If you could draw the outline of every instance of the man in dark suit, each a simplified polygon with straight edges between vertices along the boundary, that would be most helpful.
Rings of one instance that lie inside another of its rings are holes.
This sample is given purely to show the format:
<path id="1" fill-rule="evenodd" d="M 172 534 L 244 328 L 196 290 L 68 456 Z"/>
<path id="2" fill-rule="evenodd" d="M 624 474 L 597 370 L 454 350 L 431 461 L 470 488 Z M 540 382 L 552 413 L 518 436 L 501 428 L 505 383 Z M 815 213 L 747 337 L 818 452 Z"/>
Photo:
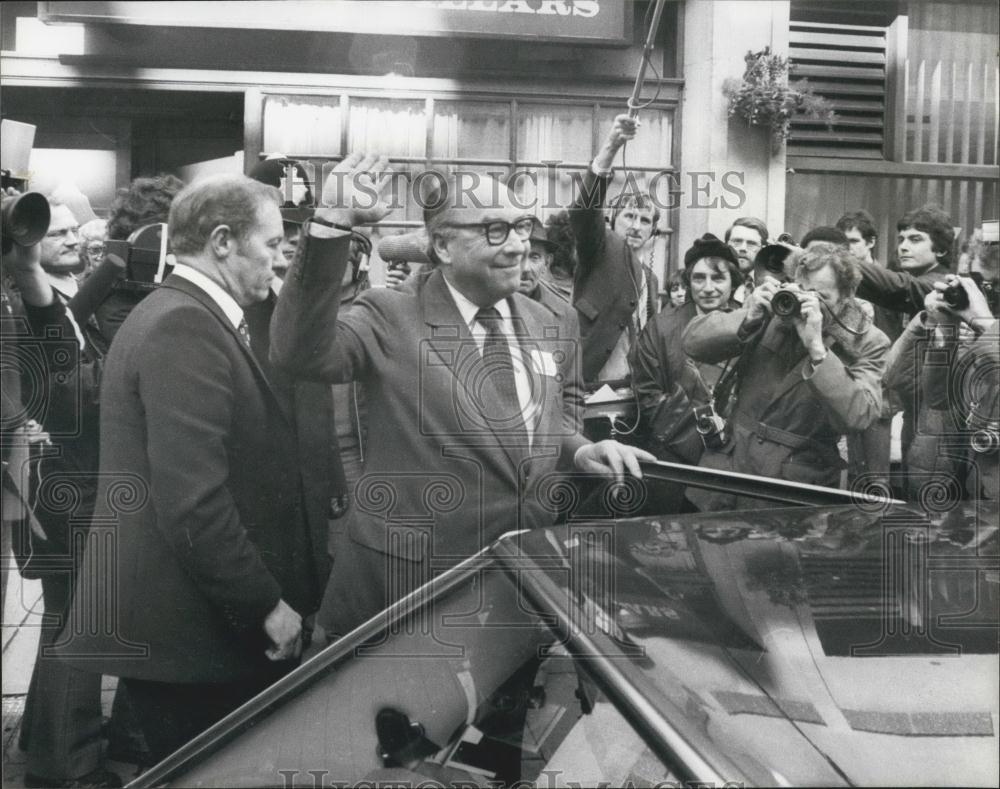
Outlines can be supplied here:
<path id="1" fill-rule="evenodd" d="M 252 350 L 279 399 L 295 425 L 298 465 L 302 480 L 306 516 L 312 539 L 317 579 L 321 585 L 325 583 L 332 565 L 333 532 L 331 518 L 337 501 L 346 501 L 347 483 L 337 440 L 333 393 L 329 385 L 292 379 L 271 365 L 269 360 L 270 324 L 281 286 L 295 255 L 302 230 L 302 222 L 312 213 L 308 208 L 295 206 L 287 201 L 281 207 L 283 226 L 282 254 L 274 261 L 274 278 L 266 298 L 245 310 Z M 280 189 L 288 159 L 268 159 L 251 168 L 249 178 Z"/>
<path id="2" fill-rule="evenodd" d="M 120 329 L 105 366 L 101 406 L 101 486 L 77 602 L 82 615 L 67 624 L 60 649 L 88 669 L 122 677 L 154 759 L 159 760 L 271 683 L 294 665 L 301 648 L 301 618 L 315 609 L 317 591 L 310 539 L 303 512 L 293 429 L 251 350 L 242 310 L 267 297 L 283 234 L 277 190 L 241 176 L 219 176 L 198 181 L 177 196 L 170 209 L 169 239 L 178 264 L 162 285 L 133 310 Z M 103 585 L 117 593 L 108 604 L 90 591 Z M 123 500 L 121 480 L 132 481 Z"/>
<path id="3" fill-rule="evenodd" d="M 576 240 L 578 261 L 574 274 L 573 304 L 579 316 L 581 330 L 584 382 L 629 379 L 628 353 L 647 322 L 658 311 L 658 281 L 644 255 L 659 217 L 658 211 L 647 196 L 624 192 L 616 199 L 610 227 L 605 223 L 603 209 L 613 163 L 618 150 L 636 135 L 637 121 L 624 114 L 617 116 L 605 142 L 585 174 L 580 192 L 569 212 Z"/>
<path id="4" fill-rule="evenodd" d="M 517 209 L 504 186 L 486 178 L 473 189 L 455 189 L 455 182 L 426 202 L 425 222 L 436 269 L 398 289 L 373 289 L 360 294 L 351 307 L 339 314 L 339 289 L 347 262 L 348 237 L 335 228 L 309 223 L 303 250 L 284 283 L 272 326 L 272 359 L 295 375 L 337 382 L 363 380 L 369 397 L 369 438 L 364 468 L 348 518 L 345 552 L 329 582 L 318 620 L 328 634 L 343 634 L 446 568 L 475 553 L 508 530 L 552 524 L 557 506 L 544 495 L 559 462 L 590 473 L 641 475 L 637 459 L 652 460 L 652 455 L 609 441 L 592 444 L 580 434 L 581 390 L 574 322 L 517 293 L 534 218 Z M 364 188 L 384 174 L 385 161 L 351 155 L 328 178 L 323 198 L 337 208 L 317 208 L 316 219 L 345 227 L 382 218 L 388 210 L 381 204 L 365 211 L 355 209 L 354 183 Z M 329 257 L 329 245 L 341 246 L 340 265 L 314 265 Z"/>

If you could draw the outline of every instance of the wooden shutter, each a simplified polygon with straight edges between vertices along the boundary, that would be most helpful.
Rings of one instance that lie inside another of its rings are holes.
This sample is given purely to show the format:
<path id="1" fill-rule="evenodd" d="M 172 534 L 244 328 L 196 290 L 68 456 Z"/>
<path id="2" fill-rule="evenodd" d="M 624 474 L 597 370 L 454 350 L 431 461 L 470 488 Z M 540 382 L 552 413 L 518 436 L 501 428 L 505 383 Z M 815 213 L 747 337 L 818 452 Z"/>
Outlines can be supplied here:
<path id="1" fill-rule="evenodd" d="M 806 78 L 815 93 L 829 100 L 838 116 L 832 129 L 820 122 L 803 117 L 793 118 L 791 135 L 788 142 L 788 154 L 882 159 L 887 96 L 887 34 L 885 26 L 809 21 L 797 21 L 793 18 L 790 24 L 790 77 L 791 81 Z"/>

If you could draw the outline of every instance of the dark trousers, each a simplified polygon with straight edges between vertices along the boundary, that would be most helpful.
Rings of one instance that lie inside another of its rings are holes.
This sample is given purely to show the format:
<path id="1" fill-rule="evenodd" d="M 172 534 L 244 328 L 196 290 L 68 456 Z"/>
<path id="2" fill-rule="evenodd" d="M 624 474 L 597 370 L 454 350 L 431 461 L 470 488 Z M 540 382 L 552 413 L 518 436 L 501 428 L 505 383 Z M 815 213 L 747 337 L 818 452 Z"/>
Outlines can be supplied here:
<path id="1" fill-rule="evenodd" d="M 233 683 L 172 683 L 123 678 L 119 682 L 126 688 L 131 706 L 148 747 L 152 764 L 156 764 L 266 688 L 294 666 L 287 661 L 276 665 L 273 674 Z"/>
<path id="2" fill-rule="evenodd" d="M 27 772 L 35 776 L 61 781 L 77 778 L 98 768 L 102 754 L 101 674 L 81 671 L 68 665 L 62 658 L 44 654 L 46 648 L 54 644 L 61 630 L 73 591 L 73 581 L 68 572 L 63 574 L 53 573 L 41 578 L 45 613 L 41 628 L 38 653 L 27 695 L 22 723 L 21 744 L 28 754 Z"/>

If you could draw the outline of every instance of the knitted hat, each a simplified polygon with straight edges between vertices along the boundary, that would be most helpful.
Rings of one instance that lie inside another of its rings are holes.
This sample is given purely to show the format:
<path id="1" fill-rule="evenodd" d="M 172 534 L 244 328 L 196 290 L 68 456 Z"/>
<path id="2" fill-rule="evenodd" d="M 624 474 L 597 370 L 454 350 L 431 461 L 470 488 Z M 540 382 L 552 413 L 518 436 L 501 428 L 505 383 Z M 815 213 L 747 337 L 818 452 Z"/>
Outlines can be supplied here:
<path id="1" fill-rule="evenodd" d="M 738 267 L 738 258 L 730 246 L 712 234 L 706 233 L 700 239 L 696 239 L 689 250 L 684 254 L 684 268 L 688 268 L 706 257 L 717 257 L 728 261 Z"/>

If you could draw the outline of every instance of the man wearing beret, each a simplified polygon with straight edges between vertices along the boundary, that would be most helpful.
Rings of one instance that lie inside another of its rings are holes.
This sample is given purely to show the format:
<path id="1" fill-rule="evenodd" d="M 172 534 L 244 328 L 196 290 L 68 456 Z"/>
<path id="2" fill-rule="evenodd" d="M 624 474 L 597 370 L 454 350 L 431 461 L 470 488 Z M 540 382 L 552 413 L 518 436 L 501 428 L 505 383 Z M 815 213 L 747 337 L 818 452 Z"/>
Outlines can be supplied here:
<path id="1" fill-rule="evenodd" d="M 696 362 L 684 353 L 681 340 L 685 327 L 696 317 L 717 311 L 738 308 L 732 296 L 742 280 L 737 256 L 729 246 L 710 233 L 695 241 L 685 255 L 682 279 L 686 289 L 686 303 L 677 309 L 663 311 L 647 324 L 632 353 L 633 387 L 639 400 L 645 444 L 660 460 L 697 464 L 703 452 L 703 441 L 697 431 L 693 409 L 710 403 L 715 386 L 723 372 L 724 362 Z"/>

